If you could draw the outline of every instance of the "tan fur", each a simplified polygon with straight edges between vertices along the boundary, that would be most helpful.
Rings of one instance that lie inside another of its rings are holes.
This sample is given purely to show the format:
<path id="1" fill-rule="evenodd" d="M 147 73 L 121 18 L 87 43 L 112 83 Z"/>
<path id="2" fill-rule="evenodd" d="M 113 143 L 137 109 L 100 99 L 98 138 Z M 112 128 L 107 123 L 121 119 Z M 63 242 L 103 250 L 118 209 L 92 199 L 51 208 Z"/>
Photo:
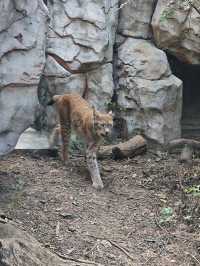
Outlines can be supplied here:
<path id="1" fill-rule="evenodd" d="M 110 135 L 113 124 L 112 114 L 110 113 L 107 114 L 99 112 L 89 106 L 88 102 L 83 99 L 80 95 L 74 93 L 74 94 L 57 95 L 53 96 L 53 100 L 56 104 L 59 115 L 60 123 L 60 129 L 58 126 L 53 133 L 52 142 L 57 141 L 59 132 L 61 133 L 62 141 L 62 156 L 64 163 L 68 158 L 68 149 L 70 134 L 72 128 L 80 136 L 84 139 L 87 145 L 86 153 L 86 157 L 87 163 L 94 187 L 97 189 L 103 188 L 103 183 L 101 179 L 98 166 L 96 157 L 96 153 L 100 143 L 100 140 L 108 134 Z"/>

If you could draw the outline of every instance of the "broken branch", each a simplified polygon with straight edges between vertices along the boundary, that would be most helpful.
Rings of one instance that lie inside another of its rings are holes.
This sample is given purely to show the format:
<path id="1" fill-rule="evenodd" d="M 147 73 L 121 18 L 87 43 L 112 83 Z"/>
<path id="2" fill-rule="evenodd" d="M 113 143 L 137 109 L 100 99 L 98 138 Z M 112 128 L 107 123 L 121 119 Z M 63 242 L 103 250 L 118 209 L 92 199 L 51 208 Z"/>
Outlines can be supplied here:
<path id="1" fill-rule="evenodd" d="M 98 157 L 99 159 L 112 158 L 116 160 L 119 159 L 127 158 L 131 158 L 137 155 L 141 154 L 145 152 L 147 148 L 147 144 L 145 139 L 141 136 L 139 135 L 137 135 L 125 142 L 114 145 L 101 146 L 98 152 Z"/>

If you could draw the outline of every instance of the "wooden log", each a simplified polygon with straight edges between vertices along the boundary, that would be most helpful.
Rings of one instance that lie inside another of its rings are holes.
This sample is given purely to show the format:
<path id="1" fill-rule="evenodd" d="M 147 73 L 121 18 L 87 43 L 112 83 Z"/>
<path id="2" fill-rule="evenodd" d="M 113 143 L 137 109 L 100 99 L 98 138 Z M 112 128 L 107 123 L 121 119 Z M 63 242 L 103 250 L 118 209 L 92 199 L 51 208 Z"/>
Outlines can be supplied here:
<path id="1" fill-rule="evenodd" d="M 176 139 L 170 142 L 169 141 L 168 147 L 168 151 L 171 152 L 173 151 L 171 150 L 181 149 L 181 152 L 179 160 L 180 162 L 189 164 L 190 166 L 192 163 L 193 153 L 198 150 L 200 150 L 200 142 L 196 140 L 191 139 L 179 138 L 181 139 Z"/>
<path id="2" fill-rule="evenodd" d="M 137 155 L 141 154 L 145 152 L 147 148 L 147 144 L 145 139 L 140 135 L 137 135 L 125 142 L 114 145 L 101 146 L 98 152 L 98 158 L 101 159 L 111 158 L 115 160 L 126 158 L 131 158 Z"/>
<path id="3" fill-rule="evenodd" d="M 185 145 L 181 152 L 179 161 L 182 163 L 186 163 L 190 165 L 192 164 L 193 150 L 193 148 L 191 146 Z"/>
<path id="4" fill-rule="evenodd" d="M 184 146 L 188 146 L 195 150 L 200 150 L 200 142 L 192 139 L 179 138 L 181 139 L 176 139 L 169 142 L 168 147 L 169 151 L 171 151 L 173 149 L 179 148 L 183 148 Z"/>

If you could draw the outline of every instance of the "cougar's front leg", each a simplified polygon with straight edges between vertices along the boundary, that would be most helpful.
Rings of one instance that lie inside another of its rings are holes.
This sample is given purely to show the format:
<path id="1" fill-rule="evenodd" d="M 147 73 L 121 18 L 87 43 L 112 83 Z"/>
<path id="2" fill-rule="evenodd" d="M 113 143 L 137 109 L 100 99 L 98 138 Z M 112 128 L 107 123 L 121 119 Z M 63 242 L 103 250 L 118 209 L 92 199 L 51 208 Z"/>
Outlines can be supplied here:
<path id="1" fill-rule="evenodd" d="M 98 165 L 97 160 L 97 146 L 94 144 L 89 144 L 87 145 L 86 154 L 86 159 L 88 168 L 91 176 L 92 182 L 94 184 L 92 184 L 95 189 L 100 190 L 104 187 L 103 183 L 101 179 Z"/>
<path id="2" fill-rule="evenodd" d="M 71 133 L 70 126 L 68 125 L 61 125 L 61 129 L 62 143 L 62 158 L 64 163 L 66 163 L 66 161 L 67 161 L 69 157 L 68 153 L 68 149 L 70 137 L 70 131 Z"/>

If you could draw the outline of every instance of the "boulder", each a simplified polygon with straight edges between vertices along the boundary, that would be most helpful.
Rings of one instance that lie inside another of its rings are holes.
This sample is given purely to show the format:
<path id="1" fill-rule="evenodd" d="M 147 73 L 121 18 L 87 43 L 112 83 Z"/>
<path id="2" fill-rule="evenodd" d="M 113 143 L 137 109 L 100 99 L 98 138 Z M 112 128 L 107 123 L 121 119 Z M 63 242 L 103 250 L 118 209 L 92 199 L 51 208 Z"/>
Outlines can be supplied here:
<path id="1" fill-rule="evenodd" d="M 26 1 L 2 0 L 0 4 L 0 25 L 1 29 L 0 34 L 0 40 L 1 44 L 0 51 L 0 119 L 1 123 L 0 130 L 0 155 L 4 154 L 10 151 L 14 148 L 21 133 L 34 122 L 34 114 L 38 107 L 37 88 L 45 62 L 45 41 L 47 29 L 48 11 L 42 0 L 31 1 L 31 2 Z"/>
<path id="2" fill-rule="evenodd" d="M 158 0 L 155 11 L 153 15 L 152 22 L 153 34 L 156 45 L 160 48 L 167 51 L 172 54 L 176 56 L 180 60 L 189 64 L 200 64 L 200 34 L 199 36 L 200 28 L 200 16 L 198 12 L 194 9 L 185 1 Z"/>
<path id="3" fill-rule="evenodd" d="M 182 95 L 182 82 L 172 74 L 165 53 L 154 46 L 151 42 L 132 38 L 127 38 L 118 50 L 119 83 L 118 96 L 118 109 L 119 115 L 125 120 L 128 133 L 128 135 L 132 135 L 136 133 L 143 133 L 148 138 L 163 144 L 174 138 L 180 137 L 181 129 L 180 121 L 181 119 Z"/>
<path id="4" fill-rule="evenodd" d="M 152 36 L 151 27 L 151 20 L 154 9 L 154 8 L 156 1 L 154 0 L 142 0 L 144 1 L 139 0 L 131 1 L 123 0 L 122 2 L 121 0 L 121 5 L 125 4 L 124 5 L 120 10 L 119 21 L 119 28 L 118 32 L 123 35 L 125 36 L 146 39 L 150 38 Z"/>

